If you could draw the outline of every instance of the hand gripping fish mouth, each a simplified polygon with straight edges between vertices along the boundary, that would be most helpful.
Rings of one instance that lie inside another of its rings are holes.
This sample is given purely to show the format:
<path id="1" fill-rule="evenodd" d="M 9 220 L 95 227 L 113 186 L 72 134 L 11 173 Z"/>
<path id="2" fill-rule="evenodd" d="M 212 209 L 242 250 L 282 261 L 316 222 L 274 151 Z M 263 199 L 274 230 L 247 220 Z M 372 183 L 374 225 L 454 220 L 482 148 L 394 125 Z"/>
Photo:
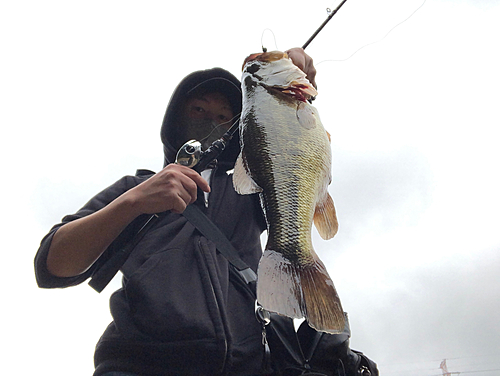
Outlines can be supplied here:
<path id="1" fill-rule="evenodd" d="M 294 99 L 301 102 L 305 102 L 318 94 L 316 90 L 311 83 L 307 80 L 304 72 L 303 72 L 293 64 L 286 53 L 278 51 L 254 54 L 245 59 L 244 68 L 249 72 L 255 71 L 254 76 L 260 79 L 260 84 L 265 87 L 271 90 L 276 90 L 289 95 Z"/>
<path id="2" fill-rule="evenodd" d="M 330 239 L 337 233 L 338 225 L 334 204 L 327 189 L 331 179 L 331 151 L 328 134 L 322 125 L 317 110 L 306 101 L 318 93 L 306 78 L 305 73 L 295 66 L 285 53 L 274 51 L 249 56 L 245 61 L 242 77 L 243 107 L 240 122 L 240 140 L 242 149 L 235 166 L 233 181 L 236 191 L 241 194 L 260 193 L 268 227 L 268 240 L 258 268 L 257 299 L 264 309 L 294 318 L 305 318 L 310 326 L 320 331 L 335 333 L 343 331 L 345 324 L 343 309 L 333 283 L 325 267 L 313 249 L 311 231 L 313 222 L 323 239 Z"/>

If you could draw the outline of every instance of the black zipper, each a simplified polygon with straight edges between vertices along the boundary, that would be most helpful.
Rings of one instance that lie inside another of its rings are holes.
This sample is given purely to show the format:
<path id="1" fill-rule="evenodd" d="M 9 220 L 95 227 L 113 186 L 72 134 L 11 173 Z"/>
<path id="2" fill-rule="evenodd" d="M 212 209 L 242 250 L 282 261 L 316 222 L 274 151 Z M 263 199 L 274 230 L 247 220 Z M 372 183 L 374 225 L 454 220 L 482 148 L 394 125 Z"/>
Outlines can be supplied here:
<path id="1" fill-rule="evenodd" d="M 220 333 L 223 345 L 223 358 L 221 366 L 219 367 L 218 374 L 224 374 L 226 366 L 228 354 L 228 350 L 227 331 L 227 325 L 225 325 L 223 315 L 219 301 L 216 294 L 213 282 L 213 277 L 208 265 L 207 261 L 207 257 L 206 253 L 205 248 L 201 243 L 201 235 L 198 240 L 198 247 L 202 255 L 205 264 L 206 272 L 210 281 L 210 291 L 212 295 L 213 301 L 215 303 L 215 307 L 218 314 L 218 318 L 220 321 L 220 325 L 222 329 L 222 333 Z M 216 329 L 216 325 L 214 321 L 214 329 Z"/>
<path id="2" fill-rule="evenodd" d="M 223 374 L 226 365 L 228 353 L 228 347 L 227 338 L 224 331 L 223 336 L 223 342 L 224 346 L 223 359 L 221 367 L 219 369 L 219 373 Z M 221 321 L 222 325 L 222 315 L 220 312 L 220 308 L 214 288 L 212 282 L 210 285 L 213 297 L 217 310 L 219 313 L 219 317 Z"/>

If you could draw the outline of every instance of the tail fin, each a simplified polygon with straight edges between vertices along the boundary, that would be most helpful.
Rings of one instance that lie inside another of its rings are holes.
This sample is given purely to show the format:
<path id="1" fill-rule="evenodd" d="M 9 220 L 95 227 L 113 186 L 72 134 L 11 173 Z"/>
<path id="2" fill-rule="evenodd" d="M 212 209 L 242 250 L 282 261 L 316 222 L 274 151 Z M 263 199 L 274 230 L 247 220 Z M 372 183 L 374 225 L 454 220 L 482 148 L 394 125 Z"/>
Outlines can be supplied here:
<path id="1" fill-rule="evenodd" d="M 319 331 L 331 333 L 339 333 L 344 330 L 345 322 L 343 310 L 337 293 L 324 265 L 313 251 L 314 264 L 303 267 L 291 262 L 278 252 L 266 250 L 263 255 L 259 265 L 257 287 L 257 299 L 264 309 L 293 318 L 300 318 L 305 317 L 311 327 Z"/>

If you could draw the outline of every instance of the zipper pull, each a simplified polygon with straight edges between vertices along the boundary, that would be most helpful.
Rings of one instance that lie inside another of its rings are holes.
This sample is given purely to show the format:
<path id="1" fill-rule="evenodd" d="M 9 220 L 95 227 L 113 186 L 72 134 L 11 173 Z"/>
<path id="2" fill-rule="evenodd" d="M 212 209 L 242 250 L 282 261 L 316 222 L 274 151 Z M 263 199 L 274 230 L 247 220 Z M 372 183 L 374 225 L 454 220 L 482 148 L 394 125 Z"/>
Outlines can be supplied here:
<path id="1" fill-rule="evenodd" d="M 261 325 L 262 329 L 262 344 L 264 348 L 264 353 L 263 362 L 261 368 L 262 374 L 269 374 L 271 371 L 271 353 L 267 338 L 267 333 L 266 328 L 268 324 L 269 326 L 270 320 L 270 312 L 266 310 L 262 307 L 256 302 L 255 307 L 255 313 L 257 320 Z"/>

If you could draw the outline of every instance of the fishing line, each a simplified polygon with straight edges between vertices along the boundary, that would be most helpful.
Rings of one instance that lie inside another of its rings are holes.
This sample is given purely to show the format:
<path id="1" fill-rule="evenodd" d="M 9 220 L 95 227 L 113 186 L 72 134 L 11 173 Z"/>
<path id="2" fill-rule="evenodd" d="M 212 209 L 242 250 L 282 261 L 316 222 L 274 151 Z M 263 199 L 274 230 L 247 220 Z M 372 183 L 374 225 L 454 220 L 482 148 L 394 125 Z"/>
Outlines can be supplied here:
<path id="1" fill-rule="evenodd" d="M 384 37 L 376 41 L 368 43 L 359 48 L 355 51 L 348 57 L 344 59 L 337 60 L 333 59 L 329 60 L 324 60 L 314 65 L 318 66 L 320 63 L 326 62 L 343 62 L 348 60 L 351 58 L 361 50 L 371 45 L 378 43 L 382 41 L 395 29 L 399 26 L 407 21 L 412 17 L 413 17 L 415 13 L 423 7 L 427 1 L 428 0 L 424 0 L 421 5 L 417 8 L 406 18 L 405 19 L 394 26 L 386 33 Z"/>
<path id="2" fill-rule="evenodd" d="M 263 40 L 264 35 L 266 31 L 270 31 L 273 37 L 276 50 L 279 50 L 277 45 L 276 38 L 274 33 L 271 29 L 267 28 L 263 30 L 261 37 L 261 44 L 263 52 L 267 52 L 267 49 L 268 48 L 264 47 Z"/>
<path id="3" fill-rule="evenodd" d="M 241 114 L 241 111 L 240 113 L 232 117 L 232 118 L 225 122 L 219 124 L 211 130 L 209 134 L 200 140 L 199 140 L 200 142 L 204 141 L 209 138 L 212 134 L 213 133 L 220 128 L 220 127 L 229 123 L 231 123 L 231 127 L 233 127 L 238 121 Z M 235 121 L 233 120 L 238 119 Z"/>

